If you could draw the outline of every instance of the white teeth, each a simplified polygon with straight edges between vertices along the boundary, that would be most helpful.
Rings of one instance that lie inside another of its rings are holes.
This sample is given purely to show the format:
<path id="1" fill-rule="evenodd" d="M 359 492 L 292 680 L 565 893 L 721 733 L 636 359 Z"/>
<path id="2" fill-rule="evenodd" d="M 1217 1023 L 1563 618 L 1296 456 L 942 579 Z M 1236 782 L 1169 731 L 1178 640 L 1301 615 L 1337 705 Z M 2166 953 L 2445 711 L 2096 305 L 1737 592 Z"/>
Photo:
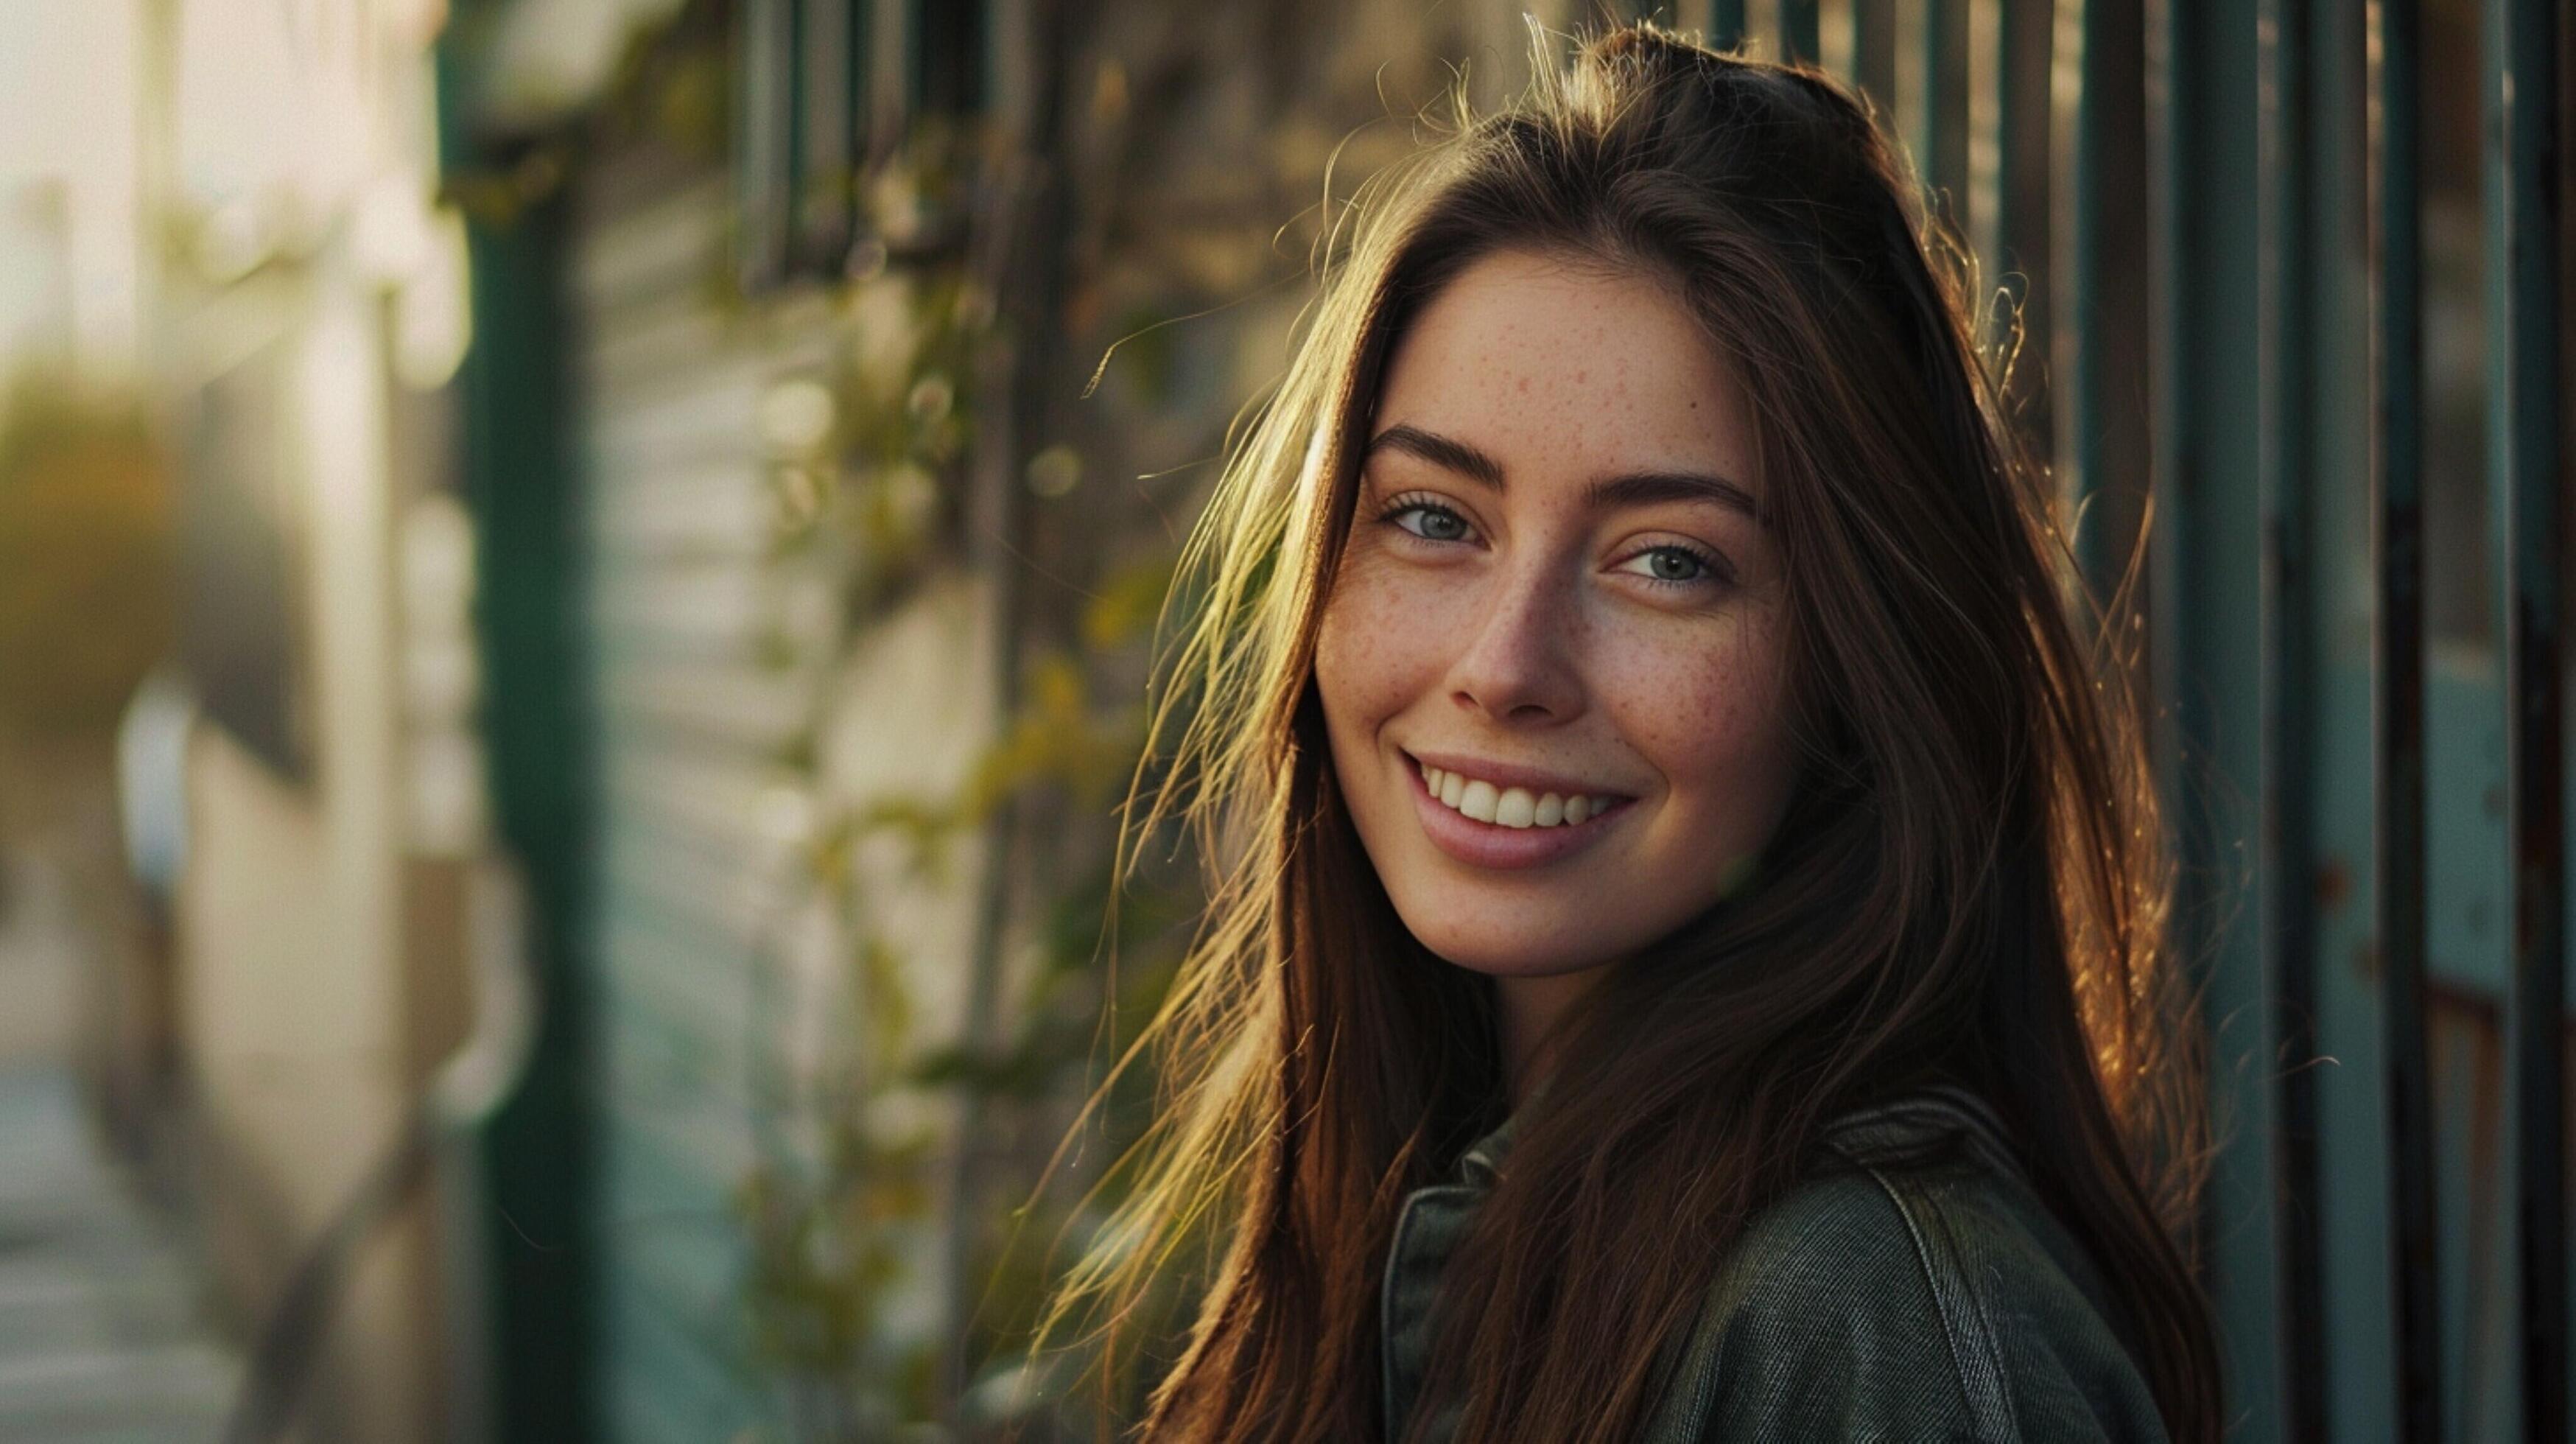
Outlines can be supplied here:
<path id="1" fill-rule="evenodd" d="M 1426 788 L 1444 804 L 1473 819 L 1516 829 L 1578 824 L 1608 807 L 1608 799 L 1597 800 L 1584 795 L 1536 794 L 1522 788 L 1498 789 L 1492 784 L 1421 763 Z"/>
<path id="2" fill-rule="evenodd" d="M 1482 780 L 1466 782 L 1456 807 L 1458 811 L 1472 819 L 1489 823 L 1495 821 L 1499 794 L 1493 785 Z"/>

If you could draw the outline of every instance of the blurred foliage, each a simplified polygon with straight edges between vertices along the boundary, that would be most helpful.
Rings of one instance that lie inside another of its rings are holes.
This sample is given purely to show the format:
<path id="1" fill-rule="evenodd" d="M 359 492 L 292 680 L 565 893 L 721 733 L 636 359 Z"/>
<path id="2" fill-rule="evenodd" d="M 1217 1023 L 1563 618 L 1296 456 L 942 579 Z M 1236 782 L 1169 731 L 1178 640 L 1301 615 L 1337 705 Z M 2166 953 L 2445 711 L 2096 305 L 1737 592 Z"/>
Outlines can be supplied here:
<path id="1" fill-rule="evenodd" d="M 674 14 L 659 23 L 639 26 L 631 33 L 598 103 L 581 112 L 578 123 L 559 127 L 515 150 L 508 165 L 458 165 L 443 173 L 440 199 L 482 225 L 507 226 L 528 208 L 554 198 L 591 155 L 648 136 L 688 158 L 711 159 L 723 155 L 731 135 L 732 16 L 728 0 L 686 0 Z M 463 13 L 448 44 L 470 48 L 491 43 L 507 7 L 491 6 Z"/>
<path id="2" fill-rule="evenodd" d="M 1113 819 L 1144 742 L 1144 700 L 1104 703 L 1096 679 L 1145 647 L 1176 558 L 1158 550 L 1106 576 L 1063 644 L 1040 643 L 1016 659 L 1020 694 L 950 795 L 874 797 L 842 805 L 815 822 L 803 860 L 806 886 L 826 899 L 841 937 L 850 1007 L 836 1030 L 849 1053 L 820 1110 L 820 1141 L 765 1158 L 736 1192 L 750 1247 L 742 1296 L 761 1363 L 783 1386 L 797 1438 L 872 1438 L 960 1411 L 986 1428 L 1045 1399 L 1013 1388 L 1060 1258 L 1106 1210 L 1078 1196 L 1092 1178 L 1074 1167 L 1040 1187 L 1054 1144 L 1165 987 L 1198 900 L 1195 874 L 1173 866 L 1118 898 L 1117 976 L 1102 965 L 1113 905 Z M 850 341 L 823 372 L 773 390 L 769 432 L 775 522 L 771 566 L 827 566 L 839 577 L 844 630 L 858 634 L 963 558 L 959 515 L 979 393 L 1000 334 L 992 298 L 961 252 L 942 247 L 862 268 L 829 284 Z M 1009 1000 L 990 1039 L 925 1038 L 915 981 L 973 966 L 965 957 L 924 957 L 884 923 L 892 893 L 957 888 L 959 852 L 980 840 L 1008 842 L 1008 817 L 1026 807 L 1055 820 L 1047 866 L 1021 880 L 1006 947 Z M 867 228 L 878 235 L 937 229 L 921 211 L 962 212 L 967 151 L 954 132 L 926 128 L 881 165 L 860 193 Z M 807 725 L 776 759 L 812 798 L 832 796 L 818 739 L 831 726 L 832 687 L 818 686 Z M 924 1261 L 955 1247 L 970 1319 L 918 1319 Z M 1114 1151 L 1141 1130 L 1151 1098 L 1138 1072 L 1091 1127 Z M 1027 483 L 1039 497 L 1061 496 L 1083 466 L 1061 443 L 1037 449 Z M 765 653 L 781 673 L 806 667 L 804 649 L 783 642 Z"/>
<path id="3" fill-rule="evenodd" d="M 974 423 L 973 377 L 989 335 L 991 305 L 975 281 L 954 264 L 875 275 L 845 283 L 853 338 L 826 375 L 808 383 L 820 424 L 777 459 L 770 472 L 778 520 L 773 549 L 782 561 L 830 549 L 846 563 L 844 611 L 854 625 L 881 614 L 940 568 L 954 562 L 955 500 L 964 489 L 960 472 Z"/>
<path id="4" fill-rule="evenodd" d="M 1152 1069 L 1130 1068 L 1091 1112 L 1083 1108 L 1159 1002 L 1204 906 L 1197 861 L 1177 828 L 1138 843 L 1134 874 L 1116 880 L 1118 808 L 1144 745 L 1146 651 L 1175 576 L 1185 481 L 1226 436 L 1231 323 L 1189 335 L 1178 326 L 1241 298 L 1296 248 L 1273 237 L 1278 218 L 1311 206 L 1343 121 L 1375 109 L 1378 63 L 1340 72 L 1326 62 L 1353 41 L 1299 4 L 1084 8 L 1041 64 L 1061 66 L 1068 129 L 1041 153 L 1001 158 L 981 128 L 923 115 L 845 172 L 801 175 L 777 277 L 730 259 L 706 273 L 699 300 L 744 333 L 830 340 L 798 373 L 769 378 L 758 420 L 772 495 L 771 612 L 754 649 L 775 683 L 808 687 L 808 714 L 770 759 L 803 810 L 796 882 L 767 919 L 765 969 L 801 980 L 778 991 L 831 1014 L 754 1022 L 757 1160 L 734 1194 L 746 1252 L 738 1301 L 789 1438 L 1097 1438 L 1102 1419 L 1067 1388 L 1079 1376 L 1152 1373 L 1102 1368 L 1083 1337 L 1038 1360 L 1028 1347 L 1052 1285 L 1075 1257 L 1124 1244 L 1099 1232 L 1125 1183 L 1121 1165 L 1155 1105 Z M 877 626 L 938 584 L 989 565 L 969 548 L 963 499 L 1009 475 L 1044 519 L 1016 542 L 1033 583 L 1014 627 L 1013 698 L 953 788 L 844 798 L 831 771 L 843 672 Z M 448 194 L 484 225 L 560 194 L 591 160 L 622 144 L 719 157 L 731 40 L 724 0 L 688 0 L 668 29 L 639 40 L 604 106 L 447 179 Z M 957 901 L 985 846 L 1008 886 L 964 904 L 1000 935 L 1001 980 L 988 1023 L 952 1037 L 946 1011 L 981 944 L 928 943 L 910 927 L 926 897 Z M 833 997 L 816 1005 L 788 952 L 829 933 Z M 1051 190 L 1070 199 L 1042 233 L 995 234 L 996 218 L 1031 225 L 1010 197 Z M 1003 315 L 1004 270 L 1034 249 L 1063 268 L 1054 288 L 1013 275 Z M 1290 75 L 1334 75 L 1358 110 L 1291 93 Z M 1032 388 L 1060 401 L 1000 420 L 984 408 L 1029 402 Z M 809 614 L 818 578 L 834 600 L 828 625 Z M 1249 35 L 1266 62 L 1248 73 L 1238 61 Z M 789 1032 L 838 1052 L 817 1060 Z"/>
<path id="5" fill-rule="evenodd" d="M 1111 878 L 1106 854 L 1037 900 L 1014 969 L 1023 972 L 999 1036 L 989 1048 L 922 1040 L 910 980 L 965 960 L 921 957 L 877 924 L 888 887 L 947 886 L 946 859 L 985 829 L 999 809 L 1060 788 L 1077 815 L 1104 816 L 1142 741 L 1141 708 L 1101 708 L 1081 690 L 1076 659 L 1040 658 L 1028 708 L 983 755 L 969 784 L 939 807 L 876 807 L 834 819 L 809 857 L 846 923 L 856 998 L 846 1028 L 857 1062 L 828 1118 L 828 1143 L 818 1170 L 764 1163 L 738 1194 L 753 1246 L 745 1297 L 767 1363 L 798 1385 L 835 1389 L 858 1438 L 942 1414 L 940 1365 L 951 1339 L 907 1331 L 896 1317 L 911 1260 L 942 1247 L 945 1229 L 967 1230 L 963 1262 L 974 1308 L 962 1354 L 977 1381 L 1014 1374 L 1061 1260 L 1056 1250 L 1103 1210 L 1072 1196 L 1088 1179 L 1064 1179 L 1041 1196 L 1035 1168 L 1067 1120 L 1066 1102 L 1084 1099 L 1168 982 L 1178 936 L 1195 911 L 1195 889 L 1187 880 L 1131 889 L 1119 898 L 1120 970 L 1111 1030 L 1103 1032 L 1102 940 L 1110 925 Z M 950 1113 L 903 1105 L 928 1096 L 975 1108 L 979 1134 L 962 1145 L 997 1157 L 975 1187 L 976 1208 L 959 1211 L 946 1186 Z M 1130 1085 L 1116 1095 L 1099 1127 L 1115 1148 L 1141 1128 L 1150 1092 Z M 905 860 L 892 878 L 872 877 L 853 858 L 876 837 L 895 839 Z M 1039 1145 L 1035 1156 L 1006 1157 L 1011 1138 Z"/>
<path id="6" fill-rule="evenodd" d="M 0 726 L 36 739 L 107 733 L 146 670 L 171 652 L 174 636 L 174 506 L 169 460 L 136 405 L 126 398 L 90 395 L 47 375 L 31 374 L 12 385 L 0 423 Z"/>

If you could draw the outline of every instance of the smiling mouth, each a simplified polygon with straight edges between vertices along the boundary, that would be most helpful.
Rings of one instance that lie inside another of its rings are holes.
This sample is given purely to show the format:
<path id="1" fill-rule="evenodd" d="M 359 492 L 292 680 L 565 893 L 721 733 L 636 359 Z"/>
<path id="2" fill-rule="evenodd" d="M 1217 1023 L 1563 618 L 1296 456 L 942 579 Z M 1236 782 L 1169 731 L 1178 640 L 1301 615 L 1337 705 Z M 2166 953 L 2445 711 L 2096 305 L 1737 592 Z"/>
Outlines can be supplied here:
<path id="1" fill-rule="evenodd" d="M 1540 791 L 1516 786 L 1506 787 L 1467 775 L 1435 767 L 1409 757 L 1433 801 L 1473 821 L 1513 830 L 1571 828 L 1616 809 L 1632 799 L 1617 794 Z"/>

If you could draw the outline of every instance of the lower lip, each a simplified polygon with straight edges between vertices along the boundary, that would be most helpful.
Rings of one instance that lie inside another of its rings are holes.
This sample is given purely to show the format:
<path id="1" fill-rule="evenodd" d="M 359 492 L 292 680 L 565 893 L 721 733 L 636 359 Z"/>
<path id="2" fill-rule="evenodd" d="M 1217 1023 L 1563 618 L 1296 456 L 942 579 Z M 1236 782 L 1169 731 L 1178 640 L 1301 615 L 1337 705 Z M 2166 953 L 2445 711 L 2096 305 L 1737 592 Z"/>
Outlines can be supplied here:
<path id="1" fill-rule="evenodd" d="M 1440 850 L 1464 864 L 1493 869 L 1529 868 L 1556 861 L 1593 844 L 1635 801 L 1626 798 L 1576 824 L 1521 828 L 1477 821 L 1446 805 L 1430 792 L 1419 765 L 1408 756 L 1403 762 L 1425 831 Z"/>

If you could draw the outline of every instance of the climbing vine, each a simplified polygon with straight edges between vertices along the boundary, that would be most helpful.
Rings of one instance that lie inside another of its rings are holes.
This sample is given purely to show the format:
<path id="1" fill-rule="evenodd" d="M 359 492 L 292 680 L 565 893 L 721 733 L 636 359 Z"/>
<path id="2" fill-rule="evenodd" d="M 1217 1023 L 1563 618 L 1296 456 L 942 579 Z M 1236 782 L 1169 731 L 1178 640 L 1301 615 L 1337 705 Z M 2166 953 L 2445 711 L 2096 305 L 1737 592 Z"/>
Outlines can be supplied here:
<path id="1" fill-rule="evenodd" d="M 1088 1166 L 1037 1187 L 1053 1146 L 1125 1037 L 1100 1021 L 1144 1017 L 1167 980 L 1196 889 L 1186 867 L 1174 867 L 1115 899 L 1121 941 L 1114 998 L 1102 949 L 1114 912 L 1110 829 L 1144 741 L 1144 698 L 1104 698 L 1100 677 L 1134 672 L 1171 577 L 1172 555 L 1164 548 L 1131 559 L 1098 582 L 1076 625 L 1016 656 L 1018 708 L 997 722 L 960 782 L 945 794 L 866 797 L 826 807 L 803 846 L 794 896 L 829 913 L 844 971 L 843 1060 L 805 1110 L 807 1145 L 764 1159 L 736 1193 L 750 1248 L 743 1297 L 759 1361 L 781 1381 L 797 1437 L 876 1438 L 901 1425 L 943 1419 L 990 1425 L 1038 1400 L 1019 1370 L 1061 1247 L 1078 1247 L 1101 1202 L 1078 1214 Z M 852 341 L 830 367 L 773 390 L 763 421 L 773 441 L 774 567 L 823 567 L 837 578 L 842 637 L 854 637 L 963 563 L 957 507 L 998 326 L 991 294 L 959 257 L 875 270 L 839 283 Z M 980 841 L 999 848 L 985 863 L 1021 874 L 1009 942 L 1010 1001 L 983 1042 L 925 1038 L 919 980 L 973 960 L 929 954 L 888 921 L 902 893 L 951 895 L 965 883 L 959 857 Z M 951 145 L 936 141 L 902 151 L 864 194 L 899 199 L 956 194 Z M 809 722 L 777 760 L 811 797 L 834 796 L 826 755 L 835 697 L 826 664 Z M 1037 446 L 1018 479 L 1046 506 L 1067 495 L 1083 464 L 1070 445 Z M 1140 1127 L 1147 1093 L 1129 1089 L 1097 1127 L 1111 1150 Z M 783 670 L 812 663 L 782 630 L 770 660 Z"/>
<path id="2" fill-rule="evenodd" d="M 768 388 L 758 418 L 774 524 L 762 570 L 779 602 L 755 652 L 776 681 L 805 688 L 805 716 L 770 761 L 798 816 L 759 962 L 770 1007 L 754 1020 L 757 1161 L 735 1188 L 745 1385 L 783 1401 L 776 1429 L 795 1439 L 1090 1437 L 1089 1420 L 1059 1387 L 1091 1367 L 1079 1344 L 1032 1367 L 1026 1345 L 1052 1281 L 1098 1238 L 1120 1186 L 1114 1162 L 1148 1119 L 1155 1078 L 1134 1068 L 1075 1133 L 1076 1112 L 1160 1000 L 1201 906 L 1197 862 L 1177 835 L 1144 839 L 1135 876 L 1112 877 L 1117 810 L 1144 746 L 1146 652 L 1171 584 L 1190 484 L 1116 474 L 1130 453 L 1213 460 L 1243 356 L 1226 348 L 1285 324 L 1295 301 L 1261 279 L 1295 257 L 1272 227 L 1304 209 L 1338 153 L 1339 128 L 1376 106 L 1381 67 L 1334 71 L 1306 7 L 1276 0 L 1246 14 L 1182 6 L 1129 35 L 1108 6 L 1044 56 L 1070 135 L 1029 170 L 1080 200 L 1059 232 L 997 236 L 991 187 L 1027 183 L 974 129 L 927 120 L 841 174 L 801 176 L 788 217 L 850 217 L 845 240 L 799 229 L 782 278 L 731 260 L 707 276 L 704 301 L 745 327 L 830 342 Z M 1016 563 L 1032 578 L 1003 714 L 980 720 L 972 763 L 940 786 L 848 796 L 834 749 L 856 660 L 899 619 L 956 604 L 955 584 Z M 594 156 L 635 137 L 712 163 L 727 154 L 730 35 L 719 0 L 688 0 L 664 35 L 634 47 L 598 116 L 448 179 L 453 203 L 494 225 L 554 198 Z M 1025 488 L 1035 555 L 997 564 L 969 557 L 968 472 Z M 998 957 L 1001 984 L 983 1026 L 953 1034 L 940 1010 L 946 980 Z M 994 257 L 1034 245 L 1067 262 L 1062 296 L 1001 296 Z M 973 903 L 986 927 L 971 940 L 916 926 L 924 899 L 955 899 L 999 868 L 1010 885 Z M 1036 383 L 1091 398 L 1072 421 L 988 416 Z M 1229 86 L 1226 65 L 1248 23 L 1280 41 L 1255 86 Z M 1248 296 L 1266 310 L 1194 328 L 1166 324 Z M 1034 339 L 1062 342 L 1055 374 L 1024 360 Z M 1345 91 L 1332 105 L 1291 91 L 1325 74 Z M 1083 384 L 1112 341 L 1122 342 L 1096 394 Z"/>

